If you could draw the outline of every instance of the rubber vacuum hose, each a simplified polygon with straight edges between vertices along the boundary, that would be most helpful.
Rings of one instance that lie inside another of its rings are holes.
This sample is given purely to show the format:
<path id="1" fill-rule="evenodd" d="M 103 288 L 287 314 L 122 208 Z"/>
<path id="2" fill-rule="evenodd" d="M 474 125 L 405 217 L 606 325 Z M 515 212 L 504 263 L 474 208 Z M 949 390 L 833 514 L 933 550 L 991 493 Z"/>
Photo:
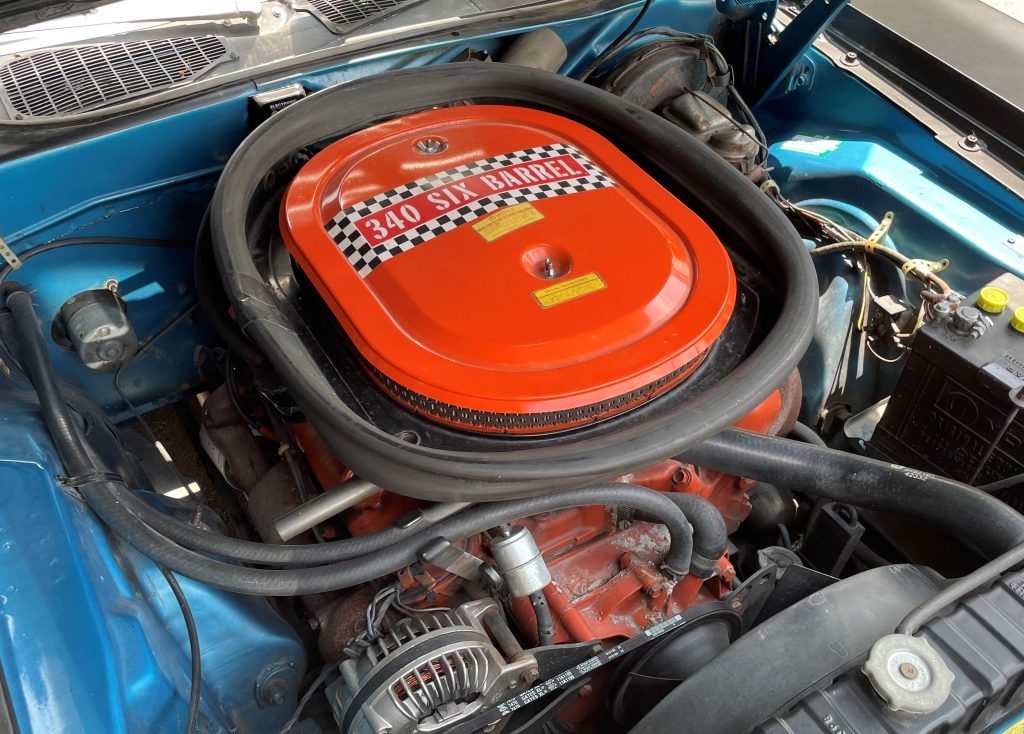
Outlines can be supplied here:
<path id="1" fill-rule="evenodd" d="M 391 573 L 417 561 L 417 550 L 435 538 L 463 539 L 504 522 L 539 513 L 590 504 L 624 505 L 662 519 L 671 536 L 671 548 L 665 560 L 665 568 L 679 576 L 689 569 L 693 544 L 691 527 L 680 507 L 659 493 L 642 487 L 612 483 L 550 496 L 496 503 L 471 508 L 378 553 L 355 560 L 306 569 L 269 570 L 245 568 L 212 560 L 181 547 L 152 529 L 123 505 L 115 488 L 120 482 L 106 479 L 93 462 L 60 392 L 53 367 L 34 312 L 31 296 L 15 283 L 8 283 L 1 290 L 14 319 L 22 367 L 36 391 L 44 421 L 60 457 L 88 505 L 123 540 L 159 564 L 204 583 L 230 591 L 265 596 L 291 596 L 317 593 L 353 586 Z"/>
<path id="2" fill-rule="evenodd" d="M 1024 516 L 994 497 L 967 485 L 917 470 L 831 449 L 817 447 L 803 442 L 766 436 L 730 428 L 685 452 L 678 459 L 706 468 L 761 481 L 863 508 L 896 512 L 934 525 L 968 544 L 985 558 L 992 559 L 1024 542 Z"/>

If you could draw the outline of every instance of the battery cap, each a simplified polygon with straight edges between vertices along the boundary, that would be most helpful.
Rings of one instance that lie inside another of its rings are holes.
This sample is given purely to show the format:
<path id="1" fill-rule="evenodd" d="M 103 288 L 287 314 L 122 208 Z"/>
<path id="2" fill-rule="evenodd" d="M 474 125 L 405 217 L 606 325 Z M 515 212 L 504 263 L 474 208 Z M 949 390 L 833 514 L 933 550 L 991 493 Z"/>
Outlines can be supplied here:
<path id="1" fill-rule="evenodd" d="M 1010 327 L 1019 332 L 1024 333 L 1024 306 L 1015 309 L 1010 321 Z"/>
<path id="2" fill-rule="evenodd" d="M 999 314 L 1004 311 L 1009 301 L 1009 296 L 1007 292 L 997 287 L 989 286 L 981 289 L 977 301 L 977 305 L 981 310 L 991 314 Z"/>

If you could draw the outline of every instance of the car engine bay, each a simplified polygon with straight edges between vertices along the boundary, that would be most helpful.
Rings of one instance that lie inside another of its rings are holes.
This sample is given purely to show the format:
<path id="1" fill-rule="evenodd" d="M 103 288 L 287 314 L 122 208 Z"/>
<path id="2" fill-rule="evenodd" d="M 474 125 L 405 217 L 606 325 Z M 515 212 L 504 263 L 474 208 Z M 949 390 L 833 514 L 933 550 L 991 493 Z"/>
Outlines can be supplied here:
<path id="1" fill-rule="evenodd" d="M 0 182 L 0 297 L 0 542 L 5 580 L 0 586 L 0 732 L 233 732 L 259 734 L 800 733 L 951 732 L 1018 733 L 1024 719 L 1024 236 L 1024 200 L 978 166 L 978 140 L 952 146 L 860 77 L 869 61 L 824 32 L 845 4 L 650 0 L 637 7 L 597 3 L 481 8 L 477 21 L 401 24 L 405 5 L 386 6 L 375 47 L 373 19 L 332 15 L 342 3 L 236 3 L 239 14 L 133 28 L 128 35 L 0 55 Z M 159 44 L 220 24 L 224 47 L 197 40 L 215 74 L 195 68 L 116 98 L 86 97 L 103 56 L 162 53 Z M 265 64 L 292 14 L 305 24 L 284 67 L 247 66 L 249 45 Z M 42 86 L 58 66 L 75 99 L 25 85 L 30 66 Z M 406 4 L 419 20 L 429 2 Z M 346 27 L 357 48 L 343 56 Z"/>

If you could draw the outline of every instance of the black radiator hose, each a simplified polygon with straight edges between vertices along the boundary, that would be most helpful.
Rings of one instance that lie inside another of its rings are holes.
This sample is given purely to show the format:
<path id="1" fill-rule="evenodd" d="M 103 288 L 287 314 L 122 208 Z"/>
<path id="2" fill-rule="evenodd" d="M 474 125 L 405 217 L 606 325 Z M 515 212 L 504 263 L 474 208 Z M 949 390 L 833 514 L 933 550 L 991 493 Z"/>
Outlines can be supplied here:
<path id="1" fill-rule="evenodd" d="M 372 554 L 410 538 L 435 524 L 425 519 L 411 525 L 392 526 L 363 536 L 321 543 L 305 544 L 278 544 L 238 539 L 214 533 L 195 527 L 191 523 L 181 520 L 150 504 L 123 485 L 111 487 L 113 496 L 142 522 L 171 540 L 193 550 L 252 564 L 279 566 L 311 566 L 353 559 Z"/>
<path id="2" fill-rule="evenodd" d="M 238 593 L 265 596 L 292 596 L 320 593 L 353 586 L 393 573 L 418 561 L 417 551 L 436 538 L 462 539 L 507 522 L 543 512 L 595 504 L 624 505 L 659 519 L 669 530 L 671 545 L 663 566 L 675 576 L 688 572 L 693 548 L 692 528 L 680 507 L 661 493 L 632 485 L 612 483 L 547 496 L 491 503 L 470 508 L 379 552 L 348 561 L 302 569 L 253 569 L 216 561 L 179 546 L 144 523 L 123 504 L 116 491 L 121 482 L 107 478 L 91 458 L 58 387 L 57 379 L 35 314 L 31 296 L 14 282 L 0 286 L 13 318 L 18 340 L 18 354 L 23 370 L 36 391 L 44 421 L 66 471 L 88 505 L 110 529 L 126 543 L 162 566 L 211 586 Z"/>
<path id="3" fill-rule="evenodd" d="M 718 508 L 709 501 L 696 495 L 677 492 L 669 492 L 664 495 L 676 504 L 685 514 L 693 529 L 693 554 L 689 571 L 700 578 L 709 578 L 715 574 L 718 562 L 728 547 L 728 534 L 725 520 Z M 637 518 L 645 521 L 659 523 L 661 519 L 637 512 Z"/>
<path id="4" fill-rule="evenodd" d="M 237 354 L 249 365 L 257 365 L 263 362 L 263 355 L 242 332 L 237 323 L 229 316 L 230 305 L 220 281 L 209 231 L 209 207 L 204 213 L 196 238 L 194 258 L 194 273 L 197 296 L 200 308 L 228 350 Z"/>
<path id="5" fill-rule="evenodd" d="M 482 502 L 540 495 L 589 485 L 623 475 L 676 454 L 727 427 L 751 411 L 783 383 L 805 351 L 815 328 L 818 297 L 817 276 L 802 240 L 778 207 L 710 148 L 657 115 L 603 90 L 546 72 L 508 65 L 462 63 L 401 70 L 355 80 L 320 92 L 275 114 L 244 141 L 229 161 L 218 184 L 211 209 L 210 229 L 222 281 L 242 329 L 272 364 L 302 410 L 335 454 L 360 476 L 391 491 L 427 500 Z M 783 299 L 773 328 L 736 369 L 696 396 L 656 418 L 598 436 L 582 434 L 574 443 L 490 452 L 445 450 L 405 442 L 371 425 L 340 399 L 331 380 L 304 342 L 304 327 L 268 283 L 253 257 L 247 220 L 253 199 L 262 191 L 270 173 L 296 150 L 411 112 L 465 101 L 526 106 L 577 120 L 612 141 L 706 220 L 725 243 L 745 248 L 779 285 Z"/>
<path id="6" fill-rule="evenodd" d="M 997 499 L 973 487 L 917 470 L 831 449 L 817 447 L 803 442 L 767 436 L 734 429 L 729 429 L 684 452 L 677 458 L 698 466 L 761 481 L 863 508 L 896 512 L 931 524 L 966 543 L 985 558 L 992 559 L 1024 542 L 1024 516 Z"/>
<path id="7" fill-rule="evenodd" d="M 352 559 L 375 553 L 424 531 L 428 525 L 423 523 L 405 527 L 392 527 L 357 538 L 313 544 L 280 545 L 236 539 L 201 530 L 154 507 L 123 486 L 114 486 L 111 493 L 124 507 L 157 532 L 191 549 L 240 561 L 265 565 L 313 565 Z M 727 547 L 728 540 L 725 520 L 714 505 L 701 497 L 683 493 L 661 493 L 681 510 L 692 528 L 693 550 L 689 571 L 702 578 L 710 577 Z M 656 523 L 665 522 L 661 516 L 647 512 L 638 512 L 638 519 Z"/>
<path id="8" fill-rule="evenodd" d="M 13 318 L 18 344 L 16 353 L 22 368 L 36 392 L 44 422 L 66 471 L 73 477 L 83 477 L 95 474 L 96 469 L 70 411 L 60 391 L 50 357 L 40 331 L 31 296 L 19 283 L 9 281 L 0 286 L 0 294 L 6 297 L 6 304 Z"/>
<path id="9" fill-rule="evenodd" d="M 692 553 L 692 530 L 681 510 L 659 492 L 635 486 L 611 483 L 540 497 L 477 505 L 376 553 L 351 560 L 307 568 L 283 569 L 259 569 L 242 567 L 213 560 L 184 548 L 156 532 L 125 509 L 105 482 L 81 487 L 82 495 L 100 518 L 124 541 L 155 561 L 179 573 L 211 586 L 238 593 L 265 596 L 293 596 L 321 593 L 356 586 L 392 573 L 417 562 L 419 550 L 437 538 L 460 540 L 501 524 L 535 514 L 586 505 L 611 504 L 627 506 L 658 516 L 668 529 L 673 541 L 663 566 L 673 574 L 680 575 L 688 570 Z"/>

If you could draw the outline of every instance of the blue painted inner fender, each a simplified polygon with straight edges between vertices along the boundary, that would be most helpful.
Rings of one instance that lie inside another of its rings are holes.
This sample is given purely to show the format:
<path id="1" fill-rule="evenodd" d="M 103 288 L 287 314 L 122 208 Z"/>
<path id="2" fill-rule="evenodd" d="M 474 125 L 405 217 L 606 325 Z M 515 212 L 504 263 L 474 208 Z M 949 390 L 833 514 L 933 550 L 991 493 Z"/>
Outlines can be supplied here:
<path id="1" fill-rule="evenodd" d="M 0 657 L 14 714 L 23 731 L 179 734 L 184 728 L 190 678 L 187 640 L 181 611 L 163 577 L 151 562 L 112 540 L 90 511 L 55 480 L 61 472 L 33 403 L 3 405 L 0 440 L 6 458 L 0 461 L 0 619 Z M 181 578 L 180 583 L 196 616 L 204 669 L 203 713 L 212 726 L 207 731 L 275 732 L 293 710 L 298 686 L 306 666 L 306 653 L 295 633 L 264 599 L 227 594 Z M 270 707 L 257 698 L 257 682 L 269 667 L 292 666 L 285 704 Z"/>

